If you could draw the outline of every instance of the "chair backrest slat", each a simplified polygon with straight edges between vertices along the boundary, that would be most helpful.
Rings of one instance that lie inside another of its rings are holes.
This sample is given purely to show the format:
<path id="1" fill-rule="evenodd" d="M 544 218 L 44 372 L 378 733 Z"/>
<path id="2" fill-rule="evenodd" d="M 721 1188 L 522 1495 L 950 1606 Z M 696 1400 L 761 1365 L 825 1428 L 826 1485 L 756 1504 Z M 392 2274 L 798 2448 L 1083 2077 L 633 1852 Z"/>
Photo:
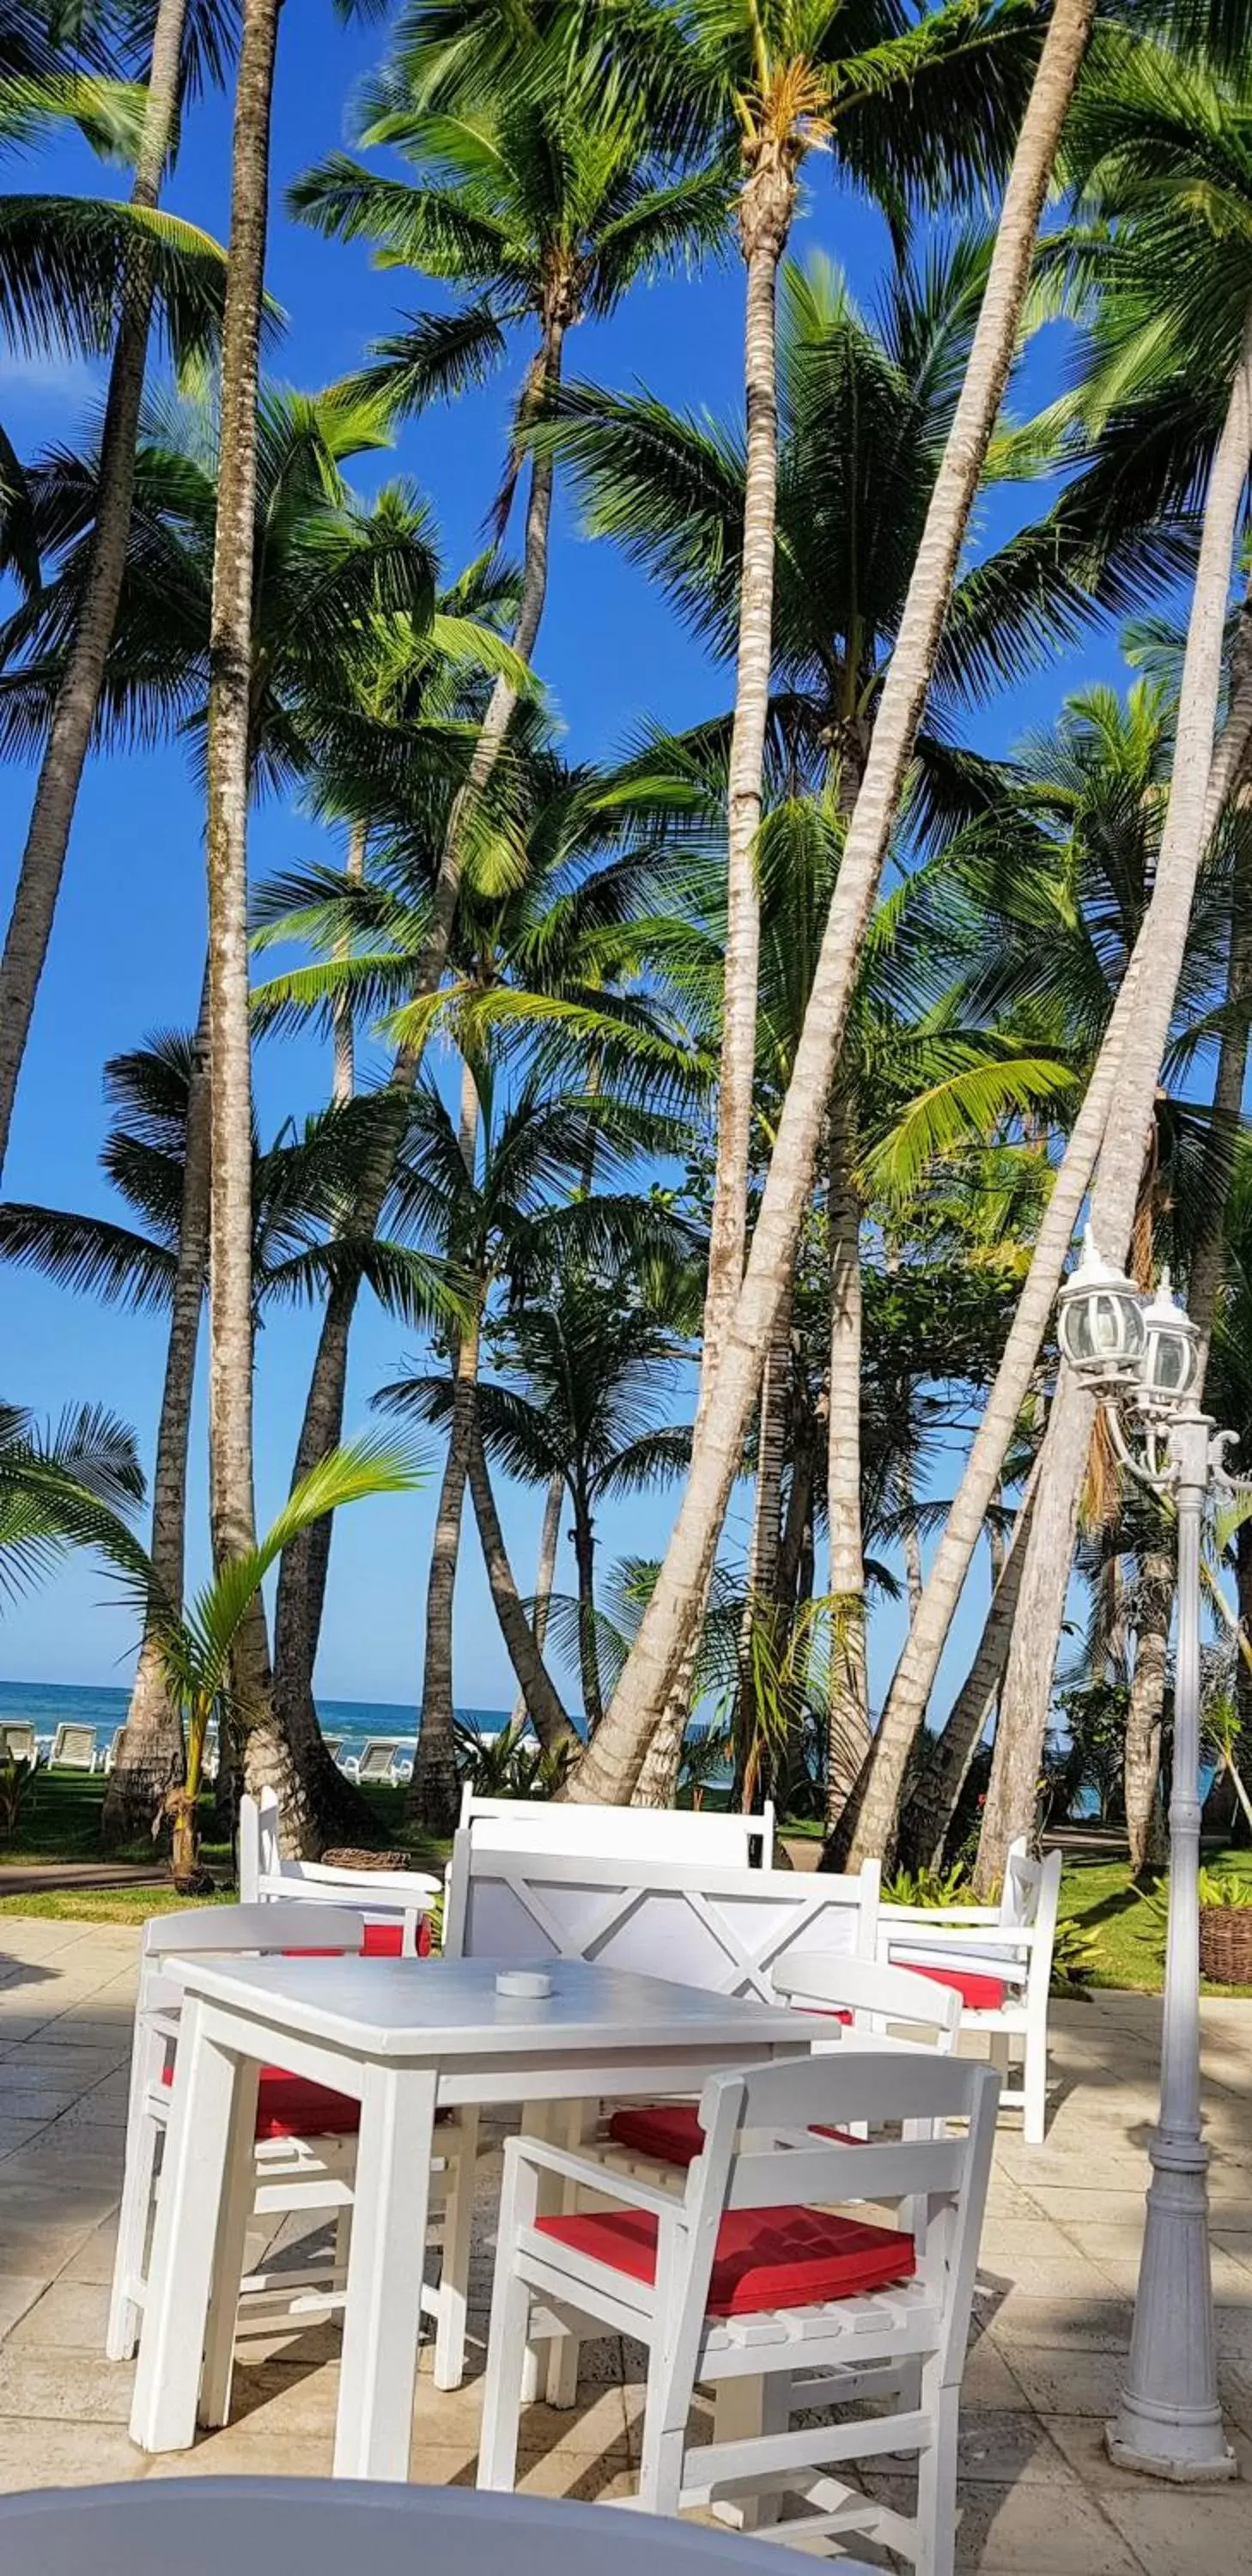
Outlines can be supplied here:
<path id="1" fill-rule="evenodd" d="M 949 2050 L 954 2046 L 962 2011 L 960 1994 L 906 1968 L 846 1954 L 819 1954 L 805 1950 L 777 1961 L 772 1978 L 780 1998 L 791 2005 L 822 2010 L 846 2010 L 873 2023 L 914 2026 L 932 2032 L 937 2047 Z"/>
<path id="2" fill-rule="evenodd" d="M 489 1846 L 502 1850 L 569 1852 L 587 1856 L 676 1860 L 690 1856 L 702 1863 L 747 1867 L 757 1857 L 765 1869 L 773 1866 L 775 1811 L 771 1801 L 758 1814 L 745 1815 L 719 1810 L 656 1809 L 479 1796 L 467 1783 L 462 1792 L 460 1824 Z"/>
<path id="3" fill-rule="evenodd" d="M 144 1924 L 143 1950 L 146 1957 L 185 1955 L 285 1954 L 299 1949 L 302 1937 L 289 1916 L 280 1916 L 268 1904 L 242 1904 L 235 1906 L 211 1906 L 151 1918 Z M 324 1911 L 317 1926 L 316 1948 L 359 1952 L 364 1942 L 364 1917 L 360 1912 L 342 1907 Z"/>

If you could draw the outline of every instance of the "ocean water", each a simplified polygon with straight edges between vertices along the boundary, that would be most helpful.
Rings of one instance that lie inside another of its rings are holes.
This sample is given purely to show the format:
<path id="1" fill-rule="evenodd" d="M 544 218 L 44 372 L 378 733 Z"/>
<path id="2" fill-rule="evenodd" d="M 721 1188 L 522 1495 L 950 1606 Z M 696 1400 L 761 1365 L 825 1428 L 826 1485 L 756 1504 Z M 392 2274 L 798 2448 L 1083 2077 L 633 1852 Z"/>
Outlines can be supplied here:
<path id="1" fill-rule="evenodd" d="M 52 1683 L 0 1682 L 0 1721 L 28 1720 L 39 1734 L 52 1734 L 61 1721 L 95 1725 L 102 1749 L 126 1717 L 129 1695 L 127 1687 L 93 1688 Z M 372 1736 L 415 1740 L 419 1712 L 415 1705 L 321 1699 L 317 1708 L 323 1731 L 358 1746 Z M 495 1734 L 508 1722 L 508 1710 L 464 1708 L 457 1715 L 487 1735 Z"/>

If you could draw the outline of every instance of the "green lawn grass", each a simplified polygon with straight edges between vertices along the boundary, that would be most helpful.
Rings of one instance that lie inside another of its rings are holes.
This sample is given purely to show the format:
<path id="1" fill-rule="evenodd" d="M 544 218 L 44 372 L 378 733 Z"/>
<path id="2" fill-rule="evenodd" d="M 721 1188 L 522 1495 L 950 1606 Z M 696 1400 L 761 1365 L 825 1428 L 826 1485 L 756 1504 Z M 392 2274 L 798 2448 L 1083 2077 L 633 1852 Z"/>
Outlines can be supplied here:
<path id="1" fill-rule="evenodd" d="M 0 1911 L 66 1920 L 139 1923 L 150 1914 L 176 1909 L 186 1902 L 161 1882 L 165 1863 L 157 1858 L 152 1886 L 115 1890 L 93 1889 L 4 1894 L 6 1864 L 100 1859 L 99 1822 L 104 1780 L 41 1771 L 24 1808 L 16 1835 L 0 1847 Z M 1126 1862 L 1076 1852 L 1067 1856 L 1061 1897 L 1061 1916 L 1079 1921 L 1098 1943 L 1093 1986 L 1159 1992 L 1163 1973 L 1163 1932 L 1148 1889 L 1133 1886 Z M 403 1791 L 371 1783 L 363 1791 L 375 1821 L 379 1848 L 405 1843 Z M 230 1901 L 235 1893 L 229 1847 L 212 1839 L 212 1803 L 206 1800 L 204 1860 L 217 1881 L 216 1901 Z M 1206 1853 L 1206 1865 L 1238 1873 L 1252 1882 L 1252 1852 Z M 414 1863 L 425 1866 L 447 1860 L 447 1844 L 414 1844 Z M 151 1844 L 144 1842 L 118 1852 L 118 1859 L 151 1862 Z M 1212 1993 L 1251 1993 L 1252 1989 L 1205 1987 Z M 787 1824 L 788 1836 L 806 1830 Z"/>
<path id="2" fill-rule="evenodd" d="M 0 1911 L 62 1920 L 142 1922 L 148 1915 L 207 1900 L 179 1898 L 167 1884 L 167 1860 L 145 1837 L 103 1855 L 100 1843 L 100 1818 L 106 1784 L 102 1777 L 40 1769 L 25 1800 L 15 1833 L 0 1844 Z M 19 1866 L 100 1861 L 105 1858 L 152 1868 L 152 1885 L 118 1889 L 64 1889 L 5 1894 L 6 1869 Z M 368 1839 L 381 1849 L 409 1845 L 416 1866 L 428 1867 L 446 1860 L 450 1845 L 405 1836 L 404 1791 L 369 1782 L 360 1791 L 372 1813 L 373 1829 Z M 235 1896 L 233 1856 L 227 1843 L 215 1838 L 213 1798 L 202 1801 L 202 1860 L 217 1882 L 216 1901 L 231 1901 Z"/>
<path id="3" fill-rule="evenodd" d="M 1163 1980 L 1163 1923 L 1152 1901 L 1153 1889 L 1132 1884 L 1126 1862 L 1072 1853 L 1067 1856 L 1062 1885 L 1061 1916 L 1079 1920 L 1099 1945 L 1091 1984 L 1105 1988 L 1159 1991 Z M 1205 1866 L 1252 1881 L 1252 1851 L 1205 1851 Z M 1203 1992 L 1232 1995 L 1252 1993 L 1252 1988 L 1217 1986 L 1205 1982 Z"/>

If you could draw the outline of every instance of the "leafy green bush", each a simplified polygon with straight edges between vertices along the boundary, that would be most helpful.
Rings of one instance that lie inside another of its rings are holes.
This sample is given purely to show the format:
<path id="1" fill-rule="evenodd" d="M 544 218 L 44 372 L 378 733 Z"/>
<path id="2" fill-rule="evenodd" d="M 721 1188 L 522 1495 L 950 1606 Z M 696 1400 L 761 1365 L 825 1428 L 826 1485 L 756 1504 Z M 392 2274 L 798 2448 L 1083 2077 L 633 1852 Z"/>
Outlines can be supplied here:
<path id="1" fill-rule="evenodd" d="M 1099 1937 L 1077 1918 L 1058 1921 L 1054 1943 L 1050 1987 L 1050 1994 L 1070 1999 L 1087 1999 L 1086 1991 L 1101 1963 L 1102 1955 Z"/>
<path id="2" fill-rule="evenodd" d="M 962 1864 L 958 1862 L 943 1870 L 923 1867 L 916 1870 L 900 1869 L 883 1884 L 882 1894 L 885 1902 L 910 1907 L 947 1907 L 966 1906 L 977 1901 L 970 1881 Z"/>
<path id="3" fill-rule="evenodd" d="M 19 1758 L 9 1751 L 0 1767 L 0 1839 L 10 1840 L 16 1833 L 27 1797 L 34 1786 L 38 1767 L 36 1761 Z"/>

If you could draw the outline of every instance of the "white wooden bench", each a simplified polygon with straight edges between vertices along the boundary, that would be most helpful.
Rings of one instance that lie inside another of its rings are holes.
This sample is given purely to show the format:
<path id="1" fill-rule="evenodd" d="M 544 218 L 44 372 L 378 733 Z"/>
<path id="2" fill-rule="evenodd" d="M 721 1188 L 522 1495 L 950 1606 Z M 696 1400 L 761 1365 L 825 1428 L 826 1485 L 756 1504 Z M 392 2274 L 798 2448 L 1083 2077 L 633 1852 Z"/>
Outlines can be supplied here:
<path id="1" fill-rule="evenodd" d="M 701 1861 L 495 1848 L 464 1826 L 454 1839 L 446 1890 L 444 1946 L 446 1955 L 541 1961 L 548 1957 L 578 1958 L 730 1994 L 773 1999 L 776 1963 L 809 1952 L 874 1958 L 880 1893 L 880 1865 L 868 1862 L 857 1877 L 729 1867 Z"/>

